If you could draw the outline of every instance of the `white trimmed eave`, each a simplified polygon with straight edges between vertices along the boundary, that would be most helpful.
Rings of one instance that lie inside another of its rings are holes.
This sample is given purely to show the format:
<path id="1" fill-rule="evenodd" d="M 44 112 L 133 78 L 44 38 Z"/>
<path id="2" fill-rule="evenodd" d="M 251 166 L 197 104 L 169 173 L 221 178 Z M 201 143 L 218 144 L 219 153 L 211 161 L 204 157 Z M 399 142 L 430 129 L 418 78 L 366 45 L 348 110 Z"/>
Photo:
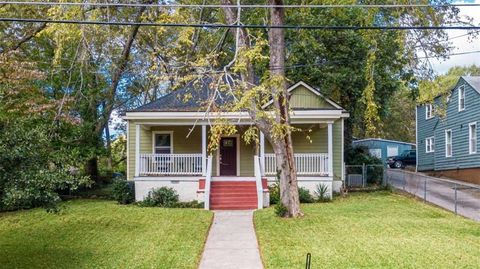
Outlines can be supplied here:
<path id="1" fill-rule="evenodd" d="M 215 112 L 211 113 L 197 112 L 127 112 L 123 119 L 128 120 L 184 120 L 207 121 L 210 119 L 214 119 L 218 118 L 236 120 L 250 120 L 250 115 L 246 112 Z M 296 110 L 291 112 L 291 118 L 293 123 L 296 120 L 310 120 L 308 119 L 317 120 L 334 120 L 342 118 L 349 117 L 349 113 L 341 110 Z"/>
<path id="2" fill-rule="evenodd" d="M 337 109 L 339 109 L 343 110 L 344 109 L 332 100 L 331 99 L 326 97 L 317 90 L 312 87 L 306 83 L 302 81 L 300 81 L 298 82 L 287 89 L 287 92 L 292 92 L 292 91 L 300 86 L 302 86 L 304 87 L 316 95 L 322 98 L 328 103 Z M 270 101 L 261 107 L 264 109 L 273 104 L 273 100 L 270 100 Z"/>

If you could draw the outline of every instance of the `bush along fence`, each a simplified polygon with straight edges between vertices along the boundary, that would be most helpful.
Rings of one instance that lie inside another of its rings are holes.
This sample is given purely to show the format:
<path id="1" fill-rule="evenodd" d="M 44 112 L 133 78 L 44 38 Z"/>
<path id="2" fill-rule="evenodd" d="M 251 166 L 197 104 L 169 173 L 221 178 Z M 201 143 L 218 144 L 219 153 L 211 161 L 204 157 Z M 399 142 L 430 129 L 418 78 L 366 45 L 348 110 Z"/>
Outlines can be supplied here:
<path id="1" fill-rule="evenodd" d="M 386 169 L 385 183 L 395 188 L 412 194 L 422 199 L 426 202 L 432 203 L 458 214 L 475 220 L 480 221 L 480 188 L 478 185 L 428 176 L 423 174 L 396 169 Z"/>

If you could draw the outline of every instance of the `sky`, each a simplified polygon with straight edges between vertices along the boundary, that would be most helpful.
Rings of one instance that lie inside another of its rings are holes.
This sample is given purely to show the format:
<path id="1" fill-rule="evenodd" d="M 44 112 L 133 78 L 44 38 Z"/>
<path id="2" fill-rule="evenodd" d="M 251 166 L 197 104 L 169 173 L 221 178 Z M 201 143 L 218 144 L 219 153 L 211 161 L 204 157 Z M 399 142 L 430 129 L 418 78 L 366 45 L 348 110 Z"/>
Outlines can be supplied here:
<path id="1" fill-rule="evenodd" d="M 474 54 L 458 55 L 452 56 L 448 59 L 444 61 L 439 60 L 435 59 L 431 59 L 431 62 L 435 71 L 439 74 L 443 74 L 447 72 L 450 67 L 457 66 L 462 66 L 475 64 L 480 65 L 480 53 L 472 53 Z M 456 53 L 472 51 L 480 51 L 480 36 L 478 36 L 473 40 L 469 40 L 468 35 L 463 37 L 457 38 L 451 40 L 453 46 L 455 46 L 451 53 Z M 473 23 L 476 25 L 480 25 L 480 7 L 460 7 L 460 15 L 465 15 L 473 18 Z M 448 30 L 448 34 L 450 38 L 462 35 L 466 33 L 466 30 Z M 474 0 L 476 1 L 469 0 L 471 1 L 454 1 L 460 3 L 475 3 L 480 4 L 480 0 Z"/>

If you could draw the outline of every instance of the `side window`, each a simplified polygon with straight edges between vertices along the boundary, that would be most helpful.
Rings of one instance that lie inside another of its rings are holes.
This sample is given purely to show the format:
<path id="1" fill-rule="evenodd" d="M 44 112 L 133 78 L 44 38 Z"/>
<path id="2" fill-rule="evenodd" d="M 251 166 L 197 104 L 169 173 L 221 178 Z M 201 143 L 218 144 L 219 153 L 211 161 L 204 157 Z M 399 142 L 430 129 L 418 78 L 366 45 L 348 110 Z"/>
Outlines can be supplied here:
<path id="1" fill-rule="evenodd" d="M 469 124 L 469 152 L 470 154 L 474 154 L 477 153 L 477 123 L 475 122 Z"/>
<path id="2" fill-rule="evenodd" d="M 429 137 L 425 139 L 426 151 L 426 153 L 430 153 L 434 152 L 434 137 Z"/>
<path id="3" fill-rule="evenodd" d="M 453 155 L 452 135 L 452 130 L 445 130 L 445 156 L 448 157 L 452 157 Z"/>
<path id="4" fill-rule="evenodd" d="M 465 89 L 464 85 L 463 85 L 458 88 L 458 111 L 462 111 L 465 110 Z"/>
<path id="5" fill-rule="evenodd" d="M 427 104 L 426 106 L 425 104 L 426 118 L 427 119 L 433 118 L 434 114 L 434 106 L 431 104 Z"/>

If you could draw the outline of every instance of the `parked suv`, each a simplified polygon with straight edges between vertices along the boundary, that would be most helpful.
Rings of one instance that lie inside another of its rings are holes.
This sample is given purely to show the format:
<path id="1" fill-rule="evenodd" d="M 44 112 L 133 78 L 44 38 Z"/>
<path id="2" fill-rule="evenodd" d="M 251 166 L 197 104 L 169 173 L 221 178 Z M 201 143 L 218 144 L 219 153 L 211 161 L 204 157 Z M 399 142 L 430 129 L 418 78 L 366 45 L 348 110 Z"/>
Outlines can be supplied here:
<path id="1" fill-rule="evenodd" d="M 398 156 L 394 156 L 388 157 L 386 161 L 387 165 L 391 168 L 403 168 L 408 165 L 416 165 L 416 150 L 405 150 Z"/>

